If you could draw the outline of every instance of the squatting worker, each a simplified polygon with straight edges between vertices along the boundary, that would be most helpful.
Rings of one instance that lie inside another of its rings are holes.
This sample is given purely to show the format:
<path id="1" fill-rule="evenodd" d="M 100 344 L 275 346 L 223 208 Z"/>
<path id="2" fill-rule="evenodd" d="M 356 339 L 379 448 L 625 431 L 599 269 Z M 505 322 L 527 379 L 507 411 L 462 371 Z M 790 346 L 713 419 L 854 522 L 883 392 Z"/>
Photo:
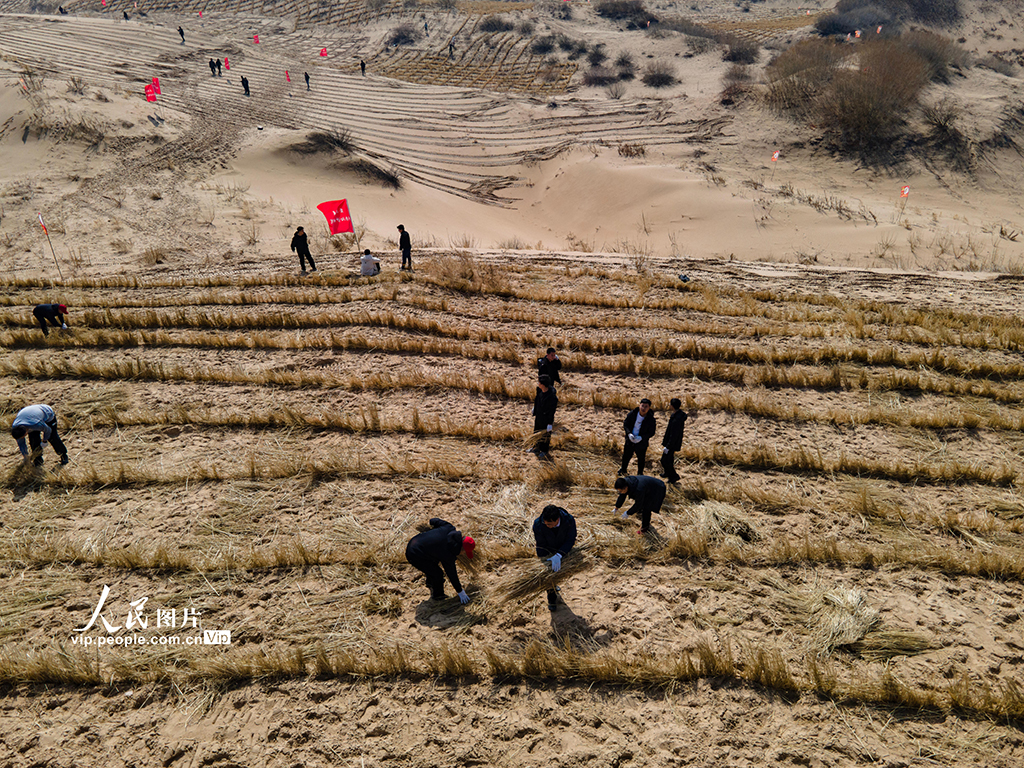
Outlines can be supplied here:
<path id="1" fill-rule="evenodd" d="M 67 450 L 58 433 L 56 416 L 53 408 L 44 404 L 34 404 L 21 409 L 17 414 L 11 426 L 11 435 L 17 442 L 20 452 L 27 460 L 34 455 L 35 466 L 43 465 L 42 443 L 49 443 L 60 457 L 60 462 L 63 466 L 69 463 Z M 29 439 L 26 446 L 26 435 Z"/>
<path id="2" fill-rule="evenodd" d="M 674 454 L 681 449 L 687 413 L 681 410 L 681 400 L 673 397 L 670 401 L 672 412 L 668 422 L 662 442 L 663 449 L 661 460 L 663 475 L 671 485 L 677 483 L 680 478 L 674 467 Z"/>
<path id="3" fill-rule="evenodd" d="M 33 314 L 40 326 L 45 336 L 49 334 L 48 322 L 57 328 L 68 329 L 65 318 L 68 314 L 67 306 L 62 304 L 39 304 L 33 310 Z"/>
<path id="4" fill-rule="evenodd" d="M 620 516 L 625 519 L 632 515 L 640 515 L 641 519 L 640 534 L 647 533 L 650 529 L 651 517 L 652 513 L 659 513 L 667 491 L 665 483 L 657 478 L 646 476 L 627 476 L 619 477 L 615 480 L 614 486 L 619 495 L 613 511 L 617 511 L 624 503 L 627 497 L 634 501 L 634 505 Z"/>
<path id="5" fill-rule="evenodd" d="M 651 401 L 643 397 L 638 407 L 629 412 L 623 423 L 625 434 L 625 440 L 621 465 L 618 475 L 626 475 L 628 471 L 628 464 L 635 453 L 638 466 L 638 475 L 644 475 L 646 460 L 646 455 L 650 439 L 655 433 L 656 427 L 656 420 L 651 410 Z"/>
<path id="6" fill-rule="evenodd" d="M 432 600 L 443 600 L 447 597 L 444 592 L 444 577 L 446 573 L 462 604 L 467 604 L 470 600 L 459 579 L 456 566 L 456 558 L 464 550 L 468 558 L 473 559 L 475 542 L 471 537 L 462 535 L 453 525 L 439 518 L 434 518 L 429 521 L 431 529 L 416 535 L 409 542 L 406 549 L 406 558 L 409 563 L 425 574 Z"/>
<path id="7" fill-rule="evenodd" d="M 561 363 L 553 347 L 548 347 L 545 356 L 538 358 L 537 363 L 538 375 L 548 375 L 554 384 L 561 384 L 560 373 Z"/>
<path id="8" fill-rule="evenodd" d="M 361 276 L 373 276 L 380 273 L 380 259 L 374 257 L 369 249 L 365 249 L 361 259 Z"/>
<path id="9" fill-rule="evenodd" d="M 533 532 L 535 540 L 537 556 L 548 560 L 553 572 L 559 572 L 563 558 L 567 556 L 575 544 L 577 536 L 577 527 L 573 516 L 565 509 L 552 505 L 547 505 L 533 524 Z M 547 591 L 549 610 L 553 612 L 557 609 L 557 601 L 558 593 L 556 589 L 552 589 Z"/>

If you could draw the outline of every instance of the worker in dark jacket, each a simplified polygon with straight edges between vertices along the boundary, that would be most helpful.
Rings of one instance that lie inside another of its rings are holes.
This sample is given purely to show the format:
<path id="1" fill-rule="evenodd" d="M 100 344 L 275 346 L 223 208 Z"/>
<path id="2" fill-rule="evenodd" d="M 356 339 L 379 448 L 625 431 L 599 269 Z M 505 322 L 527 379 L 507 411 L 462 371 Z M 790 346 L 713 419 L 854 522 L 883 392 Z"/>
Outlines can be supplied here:
<path id="1" fill-rule="evenodd" d="M 55 327 L 66 329 L 67 325 L 65 321 L 65 317 L 68 313 L 67 305 L 59 304 L 39 304 L 33 310 L 33 314 L 40 326 L 45 336 L 49 334 L 48 321 Z"/>
<path id="2" fill-rule="evenodd" d="M 533 429 L 535 434 L 541 433 L 534 447 L 529 450 L 542 460 L 547 460 L 550 449 L 550 441 L 558 399 L 550 377 L 542 374 L 538 379 L 538 385 L 533 409 L 534 421 Z"/>
<path id="3" fill-rule="evenodd" d="M 644 475 L 646 456 L 650 438 L 655 434 L 656 426 L 656 420 L 651 410 L 651 401 L 644 397 L 638 407 L 629 412 L 623 423 L 625 434 L 625 441 L 622 460 L 618 475 L 626 475 L 628 471 L 628 464 L 635 453 L 637 458 L 638 468 L 638 475 Z"/>
<path id="4" fill-rule="evenodd" d="M 12 424 L 10 431 L 26 461 L 33 457 L 36 466 L 43 465 L 42 443 L 49 443 L 60 457 L 62 466 L 69 463 L 67 450 L 58 433 L 56 414 L 50 406 L 42 404 L 34 404 L 21 409 L 17 414 Z M 26 435 L 29 439 L 26 446 Z"/>
<path id="5" fill-rule="evenodd" d="M 664 475 L 670 484 L 678 483 L 679 477 L 674 468 L 674 453 L 681 449 L 682 441 L 687 414 L 681 410 L 681 400 L 673 397 L 670 401 L 670 405 L 673 410 L 668 422 L 662 442 L 663 449 L 661 460 Z"/>
<path id="6" fill-rule="evenodd" d="M 632 515 L 641 515 L 641 526 L 639 532 L 643 534 L 649 532 L 652 513 L 659 513 L 666 494 L 666 484 L 659 479 L 647 476 L 627 476 L 616 478 L 614 485 L 619 495 L 614 508 L 615 512 L 623 505 L 627 497 L 634 501 L 633 506 L 621 515 L 623 519 L 627 518 Z"/>
<path id="7" fill-rule="evenodd" d="M 408 270 L 412 272 L 411 249 L 411 239 L 409 233 L 405 230 L 404 225 L 399 224 L 397 228 L 400 233 L 399 246 L 401 253 L 401 264 L 400 271 Z"/>
<path id="8" fill-rule="evenodd" d="M 547 505 L 533 524 L 533 532 L 536 544 L 537 556 L 548 560 L 553 572 L 559 572 L 563 558 L 568 555 L 577 540 L 577 529 L 574 517 L 564 509 L 553 505 Z M 547 592 L 549 610 L 553 612 L 557 607 L 557 589 L 552 589 Z"/>
<path id="9" fill-rule="evenodd" d="M 538 375 L 547 375 L 551 378 L 553 385 L 561 383 L 560 375 L 561 363 L 554 348 L 550 347 L 546 350 L 546 355 L 537 359 Z"/>
<path id="10" fill-rule="evenodd" d="M 470 536 L 464 536 L 451 524 L 439 518 L 429 520 L 431 529 L 416 535 L 409 542 L 406 549 L 406 558 L 409 563 L 426 575 L 426 580 L 433 600 L 445 600 L 444 576 L 447 575 L 462 604 L 467 604 L 470 599 L 460 583 L 456 567 L 456 559 L 463 550 L 471 560 L 474 554 L 475 542 Z"/>
<path id="11" fill-rule="evenodd" d="M 310 268 L 313 272 L 317 270 L 308 246 L 308 239 L 303 227 L 298 227 L 291 242 L 291 248 L 292 252 L 297 252 L 300 260 L 300 268 L 302 274 L 306 274 L 306 266 L 305 262 L 308 258 Z"/>

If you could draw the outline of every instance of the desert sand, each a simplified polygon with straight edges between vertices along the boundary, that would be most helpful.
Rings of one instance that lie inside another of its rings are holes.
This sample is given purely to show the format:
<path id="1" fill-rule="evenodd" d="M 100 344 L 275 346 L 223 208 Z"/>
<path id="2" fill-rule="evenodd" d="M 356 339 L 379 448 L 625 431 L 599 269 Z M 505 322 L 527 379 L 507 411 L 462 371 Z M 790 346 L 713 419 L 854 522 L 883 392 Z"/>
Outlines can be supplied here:
<path id="1" fill-rule="evenodd" d="M 649 5 L 656 16 L 680 15 L 762 46 L 742 99 L 724 104 L 722 48 L 695 53 L 678 32 L 629 30 L 575 1 L 568 21 L 539 4 L 501 2 L 284 4 L 69 2 L 67 11 L 0 1 L 0 314 L 0 394 L 5 424 L 27 403 L 53 404 L 73 461 L 62 469 L 47 448 L 42 469 L 24 466 L 7 437 L 0 537 L 0 766 L 474 765 L 565 766 L 1017 766 L 1022 762 L 1021 501 L 1024 360 L 1018 297 L 1023 261 L 1020 3 L 964 3 L 965 19 L 946 33 L 978 59 L 997 54 L 1011 74 L 973 65 L 925 92 L 926 102 L 955 98 L 973 155 L 968 167 L 926 147 L 890 164 L 827 150 L 816 128 L 770 111 L 760 96 L 765 63 L 800 38 L 829 4 L 783 1 Z M 682 476 L 646 538 L 612 512 L 623 416 L 642 396 L 653 399 L 659 424 L 647 461 L 655 474 L 670 397 L 681 397 L 690 416 L 676 465 Z M 521 603 L 500 596 L 535 561 L 529 525 L 548 502 L 575 514 L 589 566 L 562 583 L 562 605 L 549 613 L 542 593 Z M 473 602 L 430 602 L 421 576 L 404 561 L 405 542 L 432 516 L 449 520 L 480 543 L 477 569 L 461 571 Z M 586 60 L 531 55 L 531 40 L 560 33 L 636 61 L 669 63 L 679 82 L 658 90 L 629 79 L 620 93 L 582 84 Z M 564 365 L 551 464 L 527 455 L 536 358 L 555 345 Z M 345 197 L 357 231 L 330 238 L 316 204 Z M 43 337 L 30 312 L 37 302 L 67 303 L 70 329 Z M 297 225 L 308 230 L 319 272 L 301 276 L 288 244 Z M 398 273 L 397 223 L 412 232 L 415 273 Z M 297 151 L 316 130 L 345 138 L 349 151 Z M 231 645 L 168 645 L 166 638 L 199 638 L 203 629 L 231 631 Z M 410 46 L 386 46 L 398 25 L 429 31 Z M 364 247 L 384 259 L 380 277 L 357 276 Z M 504 33 L 478 30 L 495 13 L 519 26 Z M 95 647 L 105 637 L 145 638 L 151 645 Z M 211 77 L 207 60 L 228 58 L 231 68 Z M 156 76 L 162 93 L 148 104 L 142 90 Z"/>

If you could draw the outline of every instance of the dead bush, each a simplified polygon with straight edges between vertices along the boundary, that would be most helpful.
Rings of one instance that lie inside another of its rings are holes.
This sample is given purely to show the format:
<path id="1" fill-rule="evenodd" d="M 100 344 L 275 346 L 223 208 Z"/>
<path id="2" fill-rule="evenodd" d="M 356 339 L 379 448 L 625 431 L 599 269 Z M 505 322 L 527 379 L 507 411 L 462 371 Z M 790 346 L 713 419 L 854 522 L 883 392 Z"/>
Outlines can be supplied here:
<path id="1" fill-rule="evenodd" d="M 636 29 L 646 29 L 649 21 L 657 21 L 657 17 L 648 12 L 641 0 L 601 0 L 595 6 L 595 10 L 598 15 L 611 20 L 627 22 L 627 28 Z"/>
<path id="2" fill-rule="evenodd" d="M 405 46 L 415 44 L 419 38 L 419 33 L 418 28 L 409 23 L 405 23 L 393 28 L 386 39 L 386 45 L 391 46 Z"/>
<path id="3" fill-rule="evenodd" d="M 900 42 L 919 55 L 928 64 L 928 79 L 935 82 L 950 83 L 951 69 L 962 69 L 969 65 L 969 57 L 966 51 L 950 39 L 938 34 L 924 30 L 915 30 L 900 36 Z"/>
<path id="4" fill-rule="evenodd" d="M 606 67 L 600 66 L 595 66 L 585 72 L 583 76 L 583 84 L 589 86 L 606 86 L 618 82 L 618 74 Z"/>
<path id="5" fill-rule="evenodd" d="M 653 62 L 645 68 L 642 78 L 642 82 L 649 87 L 659 88 L 672 86 L 678 82 L 673 67 L 665 62 Z"/>
<path id="6" fill-rule="evenodd" d="M 756 42 L 730 37 L 720 41 L 727 46 L 726 50 L 723 54 L 723 61 L 749 65 L 755 63 L 758 59 L 760 55 L 760 48 Z"/>
<path id="7" fill-rule="evenodd" d="M 802 115 L 808 110 L 814 97 L 830 83 L 849 53 L 838 44 L 828 40 L 812 39 L 799 43 L 775 57 L 766 67 L 765 74 L 768 84 L 766 100 L 773 108 L 784 111 L 790 110 Z"/>
<path id="8" fill-rule="evenodd" d="M 333 129 L 326 131 L 317 131 L 308 133 L 304 142 L 292 144 L 288 149 L 301 154 L 311 154 L 343 152 L 345 154 L 352 154 L 356 148 L 349 131 L 345 129 Z"/>
<path id="9" fill-rule="evenodd" d="M 514 24 L 508 19 L 502 16 L 496 15 L 490 15 L 481 20 L 478 28 L 481 32 L 490 33 L 498 33 L 514 30 Z"/>

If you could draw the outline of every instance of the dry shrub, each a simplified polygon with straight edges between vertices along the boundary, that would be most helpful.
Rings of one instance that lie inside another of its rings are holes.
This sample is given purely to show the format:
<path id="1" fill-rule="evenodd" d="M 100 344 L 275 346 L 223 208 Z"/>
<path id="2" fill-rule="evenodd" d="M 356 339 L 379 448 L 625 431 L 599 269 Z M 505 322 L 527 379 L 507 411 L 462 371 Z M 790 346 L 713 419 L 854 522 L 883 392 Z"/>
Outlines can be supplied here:
<path id="1" fill-rule="evenodd" d="M 619 78 L 616 72 L 607 67 L 601 66 L 594 66 L 586 71 L 583 76 L 583 84 L 589 86 L 607 86 L 617 83 Z"/>
<path id="2" fill-rule="evenodd" d="M 916 53 L 926 62 L 928 67 L 927 78 L 935 82 L 950 83 L 951 69 L 962 69 L 970 63 L 968 53 L 950 39 L 938 34 L 924 30 L 914 30 L 904 34 L 898 39 L 908 48 Z"/>
<path id="3" fill-rule="evenodd" d="M 496 15 L 491 15 L 482 19 L 478 27 L 479 31 L 487 33 L 497 33 L 510 31 L 514 29 L 514 24 L 508 19 L 502 16 Z"/>
<path id="4" fill-rule="evenodd" d="M 400 189 L 402 185 L 402 181 L 398 171 L 394 166 L 384 168 L 365 158 L 361 158 L 343 162 L 334 166 L 354 173 L 360 176 L 366 181 L 379 184 L 385 188 Z"/>
<path id="5" fill-rule="evenodd" d="M 728 46 L 723 54 L 723 61 L 749 65 L 754 63 L 758 60 L 760 53 L 760 48 L 756 42 L 733 37 L 724 39 L 720 41 Z"/>
<path id="6" fill-rule="evenodd" d="M 327 131 L 317 131 L 308 133 L 304 142 L 297 143 L 290 145 L 289 149 L 300 154 L 313 154 L 342 152 L 350 155 L 356 148 L 350 133 L 347 129 L 334 129 Z"/>
<path id="7" fill-rule="evenodd" d="M 370 615 L 381 615 L 393 617 L 398 616 L 401 612 L 401 600 L 397 595 L 386 593 L 374 587 L 365 597 L 362 602 L 362 608 L 364 612 Z"/>
<path id="8" fill-rule="evenodd" d="M 766 66 L 765 75 L 768 82 L 767 101 L 774 108 L 780 110 L 791 110 L 800 114 L 808 109 L 813 99 L 833 78 L 847 56 L 847 52 L 833 41 L 813 39 L 798 43 L 775 58 Z"/>
<path id="9" fill-rule="evenodd" d="M 146 249 L 141 255 L 140 260 L 144 265 L 151 266 L 161 264 L 168 258 L 169 254 L 165 248 L 157 246 L 153 246 Z"/>
<path id="10" fill-rule="evenodd" d="M 609 85 L 606 89 L 606 93 L 612 100 L 619 100 L 626 94 L 626 87 L 620 82 L 616 82 Z"/>
<path id="11" fill-rule="evenodd" d="M 649 21 L 657 21 L 657 18 L 647 11 L 642 0 L 601 0 L 593 6 L 597 14 L 607 19 L 625 21 L 627 22 L 627 28 L 646 28 Z"/>
<path id="12" fill-rule="evenodd" d="M 745 542 L 753 542 L 762 539 L 762 533 L 748 520 L 744 518 L 740 509 L 723 501 L 707 500 L 686 509 L 684 514 L 689 524 L 699 537 L 707 541 L 720 541 L 729 536 L 738 538 Z"/>
<path id="13" fill-rule="evenodd" d="M 962 17 L 961 0 L 840 0 L 836 5 L 836 12 L 847 13 L 864 8 L 873 8 L 894 18 L 911 20 L 928 24 L 943 25 L 956 24 Z"/>
<path id="14" fill-rule="evenodd" d="M 639 143 L 633 144 L 624 143 L 619 145 L 618 150 L 619 155 L 625 157 L 632 158 L 645 156 L 646 152 L 646 148 L 645 145 Z"/>
<path id="15" fill-rule="evenodd" d="M 649 87 L 659 88 L 672 86 L 678 82 L 676 77 L 674 68 L 670 64 L 663 62 L 653 62 L 646 67 L 642 76 L 642 82 Z"/>
<path id="16" fill-rule="evenodd" d="M 998 54 L 993 54 L 975 60 L 976 65 L 1009 77 L 1015 77 L 1017 72 L 1017 67 L 1012 63 L 1000 58 Z"/>
<path id="17" fill-rule="evenodd" d="M 818 98 L 815 105 L 818 121 L 832 136 L 838 145 L 865 149 L 879 148 L 894 137 L 905 123 L 910 110 L 916 103 L 919 93 L 927 82 L 927 66 L 919 55 L 894 41 L 879 41 L 863 45 L 860 52 L 860 69 L 851 71 L 842 71 L 836 74 L 829 86 Z"/>
<path id="18" fill-rule="evenodd" d="M 749 83 L 751 79 L 751 75 L 747 66 L 742 64 L 733 64 L 727 71 L 723 77 L 723 82 L 727 85 L 731 85 L 745 83 Z"/>
<path id="19" fill-rule="evenodd" d="M 386 39 L 386 46 L 405 46 L 415 44 L 419 38 L 419 31 L 417 27 L 410 23 L 406 23 L 393 28 Z"/>

